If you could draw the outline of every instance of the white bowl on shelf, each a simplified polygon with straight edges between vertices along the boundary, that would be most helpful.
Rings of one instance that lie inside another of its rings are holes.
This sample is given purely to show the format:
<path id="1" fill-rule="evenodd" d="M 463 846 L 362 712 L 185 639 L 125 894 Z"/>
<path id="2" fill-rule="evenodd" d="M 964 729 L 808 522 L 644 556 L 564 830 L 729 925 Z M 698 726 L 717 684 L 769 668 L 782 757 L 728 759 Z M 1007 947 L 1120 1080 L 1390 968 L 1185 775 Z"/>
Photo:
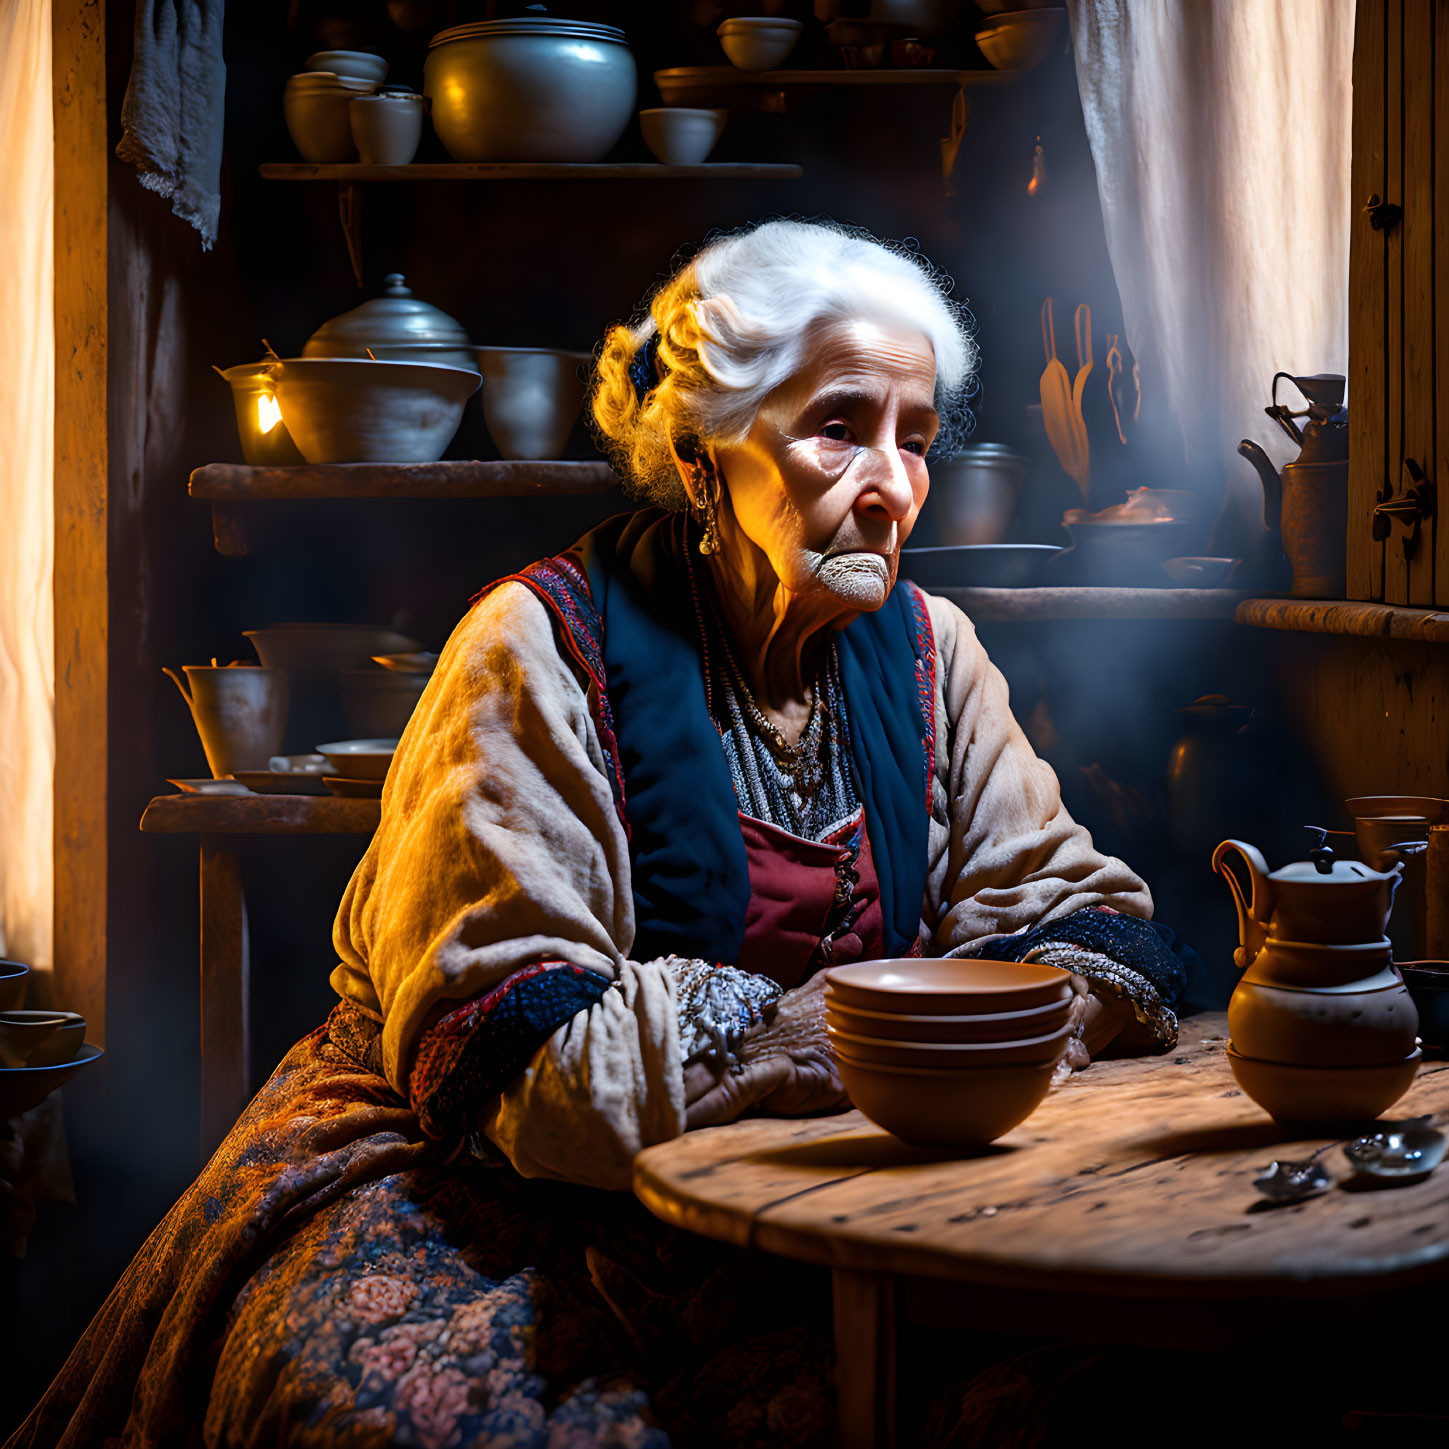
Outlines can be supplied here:
<path id="1" fill-rule="evenodd" d="M 795 47 L 803 28 L 800 21 L 770 17 L 744 17 L 724 20 L 720 25 L 717 32 L 726 55 L 737 68 L 754 73 L 765 72 L 779 67 Z"/>
<path id="2" fill-rule="evenodd" d="M 410 164 L 416 155 L 423 133 L 424 101 L 421 95 L 374 95 L 353 97 L 349 105 L 349 117 L 351 134 L 361 161 L 368 165 L 393 166 Z"/>
<path id="3" fill-rule="evenodd" d="M 344 50 L 329 50 L 315 53 L 307 58 L 304 69 L 308 72 L 328 72 L 341 76 L 368 81 L 374 86 L 381 86 L 386 79 L 390 66 L 385 58 L 374 53 Z"/>
<path id="4" fill-rule="evenodd" d="M 664 107 L 640 110 L 639 117 L 642 136 L 651 153 L 664 165 L 696 165 L 704 162 L 716 144 L 726 122 L 727 112 L 722 110 L 676 107 Z"/>
<path id="5" fill-rule="evenodd" d="M 338 776 L 346 779 L 380 781 L 385 778 L 399 742 L 397 738 L 371 738 L 324 743 L 318 746 L 318 752 L 326 757 Z"/>
<path id="6" fill-rule="evenodd" d="M 482 377 L 481 401 L 485 425 L 502 458 L 534 461 L 559 459 L 577 420 L 587 385 L 579 376 L 580 367 L 590 360 L 589 354 L 534 348 L 481 347 L 474 350 Z"/>

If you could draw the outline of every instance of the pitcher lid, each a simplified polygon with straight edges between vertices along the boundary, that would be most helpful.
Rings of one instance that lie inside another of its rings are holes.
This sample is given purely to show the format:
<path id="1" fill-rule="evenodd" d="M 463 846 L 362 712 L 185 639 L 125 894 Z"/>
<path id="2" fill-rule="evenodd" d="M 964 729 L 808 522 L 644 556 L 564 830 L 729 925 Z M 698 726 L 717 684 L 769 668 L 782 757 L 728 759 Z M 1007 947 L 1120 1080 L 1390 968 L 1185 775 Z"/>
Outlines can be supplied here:
<path id="1" fill-rule="evenodd" d="M 1270 881 L 1314 885 L 1340 886 L 1366 882 L 1384 882 L 1393 879 L 1402 872 L 1398 864 L 1386 872 L 1379 871 L 1358 860 L 1337 859 L 1334 851 L 1326 844 L 1327 830 L 1321 827 L 1306 827 L 1319 841 L 1310 851 L 1308 859 L 1290 863 L 1268 874 Z"/>

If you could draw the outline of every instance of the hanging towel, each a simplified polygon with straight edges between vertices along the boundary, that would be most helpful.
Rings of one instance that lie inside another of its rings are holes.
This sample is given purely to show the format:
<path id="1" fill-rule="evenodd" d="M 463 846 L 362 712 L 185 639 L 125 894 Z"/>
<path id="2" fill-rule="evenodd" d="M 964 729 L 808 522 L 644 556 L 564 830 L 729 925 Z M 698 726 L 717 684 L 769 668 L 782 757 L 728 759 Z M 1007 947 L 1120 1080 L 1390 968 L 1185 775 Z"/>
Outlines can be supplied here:
<path id="1" fill-rule="evenodd" d="M 198 229 L 205 250 L 216 240 L 220 201 L 219 187 L 223 139 L 225 71 L 222 49 L 224 0 L 138 0 L 132 68 L 121 114 L 123 134 L 116 151 L 119 158 L 136 166 L 142 185 L 170 199 L 174 213 Z"/>

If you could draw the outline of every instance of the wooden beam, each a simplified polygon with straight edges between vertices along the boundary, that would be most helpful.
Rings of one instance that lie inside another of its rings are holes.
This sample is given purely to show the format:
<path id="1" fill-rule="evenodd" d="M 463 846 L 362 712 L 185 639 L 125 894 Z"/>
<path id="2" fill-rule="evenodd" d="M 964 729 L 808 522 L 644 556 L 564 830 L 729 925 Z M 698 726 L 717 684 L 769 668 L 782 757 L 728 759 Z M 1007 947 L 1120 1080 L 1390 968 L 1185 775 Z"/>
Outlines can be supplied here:
<path id="1" fill-rule="evenodd" d="M 191 472 L 190 496 L 218 503 L 261 501 L 379 498 L 393 500 L 516 497 L 605 493 L 619 487 L 619 481 L 606 462 L 599 460 L 571 461 L 487 461 L 465 460 L 420 464 L 354 463 L 266 467 L 241 464 L 208 464 Z"/>
<path id="2" fill-rule="evenodd" d="M 105 974 L 107 954 L 108 484 L 107 370 L 108 364 L 108 157 L 104 7 L 98 0 L 54 0 L 53 11 L 55 425 L 54 481 L 55 783 L 54 806 L 54 996 L 58 1002 L 85 1015 L 91 1042 L 105 1044 Z"/>
<path id="3" fill-rule="evenodd" d="M 155 797 L 146 808 L 139 828 L 148 833 L 227 835 L 238 834 L 263 835 L 373 834 L 380 821 L 380 801 L 376 799 L 289 795 L 243 795 L 229 796 L 182 794 Z"/>

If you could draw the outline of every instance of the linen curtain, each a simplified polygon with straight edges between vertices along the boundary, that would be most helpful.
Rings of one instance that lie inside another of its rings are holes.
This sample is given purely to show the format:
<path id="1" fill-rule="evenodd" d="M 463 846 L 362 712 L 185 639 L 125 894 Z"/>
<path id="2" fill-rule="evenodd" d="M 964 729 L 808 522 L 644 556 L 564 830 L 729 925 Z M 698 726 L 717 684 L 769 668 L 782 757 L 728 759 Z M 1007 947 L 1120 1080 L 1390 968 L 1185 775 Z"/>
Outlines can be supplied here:
<path id="1" fill-rule="evenodd" d="M 1355 0 L 1067 0 L 1084 117 L 1097 175 L 1109 251 L 1121 298 L 1127 339 L 1141 366 L 1145 398 L 1156 384 L 1183 442 L 1184 482 L 1209 492 L 1222 489 L 1237 527 L 1249 526 L 1262 501 L 1257 476 L 1235 450 L 1244 436 L 1260 442 L 1278 464 L 1297 455 L 1291 441 L 1263 414 L 1273 373 L 1347 372 L 1347 289 L 1350 215 L 1351 78 Z M 1305 406 L 1287 383 L 1280 397 Z"/>
<path id="2" fill-rule="evenodd" d="M 6 372 L 0 388 L 0 685 L 0 950 L 45 971 L 51 964 L 54 696 L 52 588 L 53 542 L 53 375 L 54 363 L 52 243 L 53 151 L 51 100 L 51 0 L 0 0 L 0 315 L 0 353 Z"/>

